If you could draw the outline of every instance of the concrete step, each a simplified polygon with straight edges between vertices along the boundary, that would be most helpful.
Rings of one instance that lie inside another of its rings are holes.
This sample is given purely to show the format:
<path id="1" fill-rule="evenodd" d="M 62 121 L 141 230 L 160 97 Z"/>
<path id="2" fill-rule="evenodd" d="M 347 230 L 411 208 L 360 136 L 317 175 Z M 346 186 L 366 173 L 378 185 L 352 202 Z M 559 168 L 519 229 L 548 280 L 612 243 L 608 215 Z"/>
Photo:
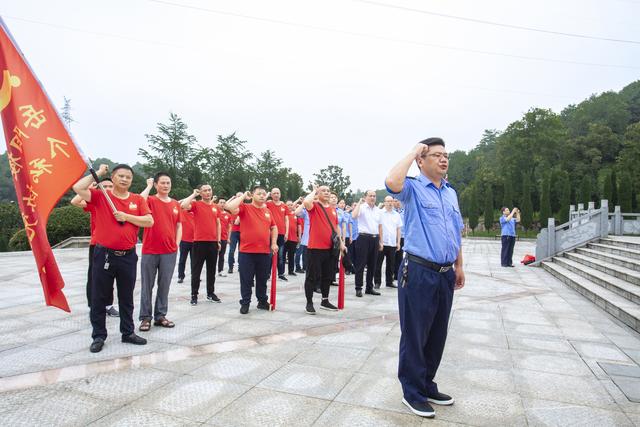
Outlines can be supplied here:
<path id="1" fill-rule="evenodd" d="M 561 281 L 583 295 L 605 311 L 640 333 L 640 309 L 638 305 L 615 293 L 594 283 L 554 262 L 545 261 L 541 263 L 543 268 Z"/>
<path id="2" fill-rule="evenodd" d="M 640 273 L 640 257 L 634 257 L 632 258 L 619 255 L 616 255 L 601 251 L 597 249 L 587 248 L 582 247 L 575 250 L 575 254 L 576 253 L 601 260 L 606 262 L 612 264 L 624 267 L 635 271 Z"/>
<path id="3" fill-rule="evenodd" d="M 600 243 L 588 243 L 586 247 L 594 249 L 599 250 L 599 251 L 634 259 L 636 260 L 640 260 L 640 250 L 635 250 L 626 248 L 621 246 L 617 246 Z"/>
<path id="4" fill-rule="evenodd" d="M 573 252 L 565 252 L 564 256 L 572 260 L 620 279 L 628 282 L 632 284 L 640 286 L 640 273 L 631 269 L 622 266 L 610 264 L 604 261 L 594 258 Z"/>
<path id="5" fill-rule="evenodd" d="M 594 283 L 615 293 L 636 304 L 640 304 L 640 287 L 617 278 L 598 270 L 572 260 L 566 257 L 554 257 L 553 262 L 574 273 Z"/>
<path id="6" fill-rule="evenodd" d="M 600 239 L 600 243 L 613 246 L 621 247 L 638 251 L 640 251 L 640 237 L 618 236 L 610 236 L 606 238 Z"/>

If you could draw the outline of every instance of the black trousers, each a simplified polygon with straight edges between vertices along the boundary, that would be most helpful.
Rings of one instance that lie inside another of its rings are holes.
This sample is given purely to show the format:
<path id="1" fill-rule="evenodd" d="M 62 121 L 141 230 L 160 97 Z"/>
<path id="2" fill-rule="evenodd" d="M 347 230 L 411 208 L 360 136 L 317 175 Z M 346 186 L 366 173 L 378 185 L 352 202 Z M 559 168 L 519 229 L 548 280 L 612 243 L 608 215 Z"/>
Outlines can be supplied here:
<path id="1" fill-rule="evenodd" d="M 373 279 L 377 261 L 378 243 L 378 236 L 374 236 L 361 233 L 355 243 L 356 251 L 357 253 L 355 266 L 356 270 L 355 275 L 355 286 L 356 290 L 362 289 L 363 285 L 364 271 L 365 267 L 367 268 L 366 277 L 366 290 L 371 290 L 373 287 Z"/>
<path id="2" fill-rule="evenodd" d="M 513 259 L 512 261 L 513 254 L 516 238 L 515 236 L 504 236 L 504 235 L 500 237 L 502 242 L 501 255 L 501 266 L 505 267 L 513 265 Z"/>
<path id="3" fill-rule="evenodd" d="M 240 231 L 232 231 L 230 235 L 229 242 L 229 250 L 228 261 L 229 271 L 233 270 L 234 265 L 235 261 L 235 255 L 236 249 L 239 244 L 240 238 Z"/>
<path id="4" fill-rule="evenodd" d="M 191 250 L 192 252 L 193 242 L 187 242 L 181 241 L 179 249 L 180 249 L 179 259 L 178 266 L 178 279 L 185 279 L 185 271 L 187 256 L 190 260 L 190 268 L 193 272 L 193 256 L 190 256 Z"/>
<path id="5" fill-rule="evenodd" d="M 378 256 L 377 261 L 374 278 L 374 282 L 377 286 L 381 284 L 381 275 L 382 265 L 386 258 L 385 274 L 386 285 L 392 285 L 395 268 L 396 263 L 395 260 L 397 254 L 397 250 L 396 246 L 383 246 L 383 250 L 378 252 Z"/>
<path id="6" fill-rule="evenodd" d="M 295 267 L 295 257 L 297 246 L 297 242 L 287 241 L 285 244 L 285 249 L 284 251 L 289 274 L 294 273 Z"/>
<path id="7" fill-rule="evenodd" d="M 191 281 L 191 295 L 197 297 L 200 285 L 200 276 L 206 261 L 206 281 L 207 295 L 209 296 L 215 292 L 216 265 L 218 248 L 216 241 L 193 241 L 192 255 L 193 259 Z"/>
<path id="8" fill-rule="evenodd" d="M 120 317 L 120 331 L 122 335 L 128 335 L 134 332 L 133 313 L 134 308 L 133 295 L 136 278 L 136 267 L 138 256 L 134 250 L 123 256 L 116 256 L 109 253 L 107 249 L 101 246 L 95 246 L 92 270 L 92 282 L 90 316 L 93 331 L 92 338 L 99 338 L 106 339 L 107 335 L 106 322 L 106 308 L 113 300 L 113 284 L 115 279 L 118 294 Z"/>
<path id="9" fill-rule="evenodd" d="M 402 249 L 404 246 L 404 237 L 401 237 L 400 246 L 400 250 L 396 252 L 395 261 L 395 265 L 393 273 L 394 275 L 393 277 L 395 281 L 396 280 L 398 279 L 398 273 L 403 256 L 404 253 Z"/>
<path id="10" fill-rule="evenodd" d="M 227 240 L 221 240 L 220 243 L 220 250 L 218 254 L 218 273 L 222 272 L 224 268 L 224 256 L 226 251 L 227 245 Z"/>
<path id="11" fill-rule="evenodd" d="M 86 291 L 88 307 L 91 307 L 92 283 L 92 275 L 93 259 L 94 255 L 95 245 L 89 245 L 89 261 L 87 278 Z M 112 306 L 114 302 L 113 293 L 113 285 L 111 288 L 111 297 L 107 300 L 106 307 Z"/>
<path id="12" fill-rule="evenodd" d="M 255 277 L 256 298 L 260 302 L 268 303 L 267 288 L 267 283 L 271 271 L 272 259 L 271 254 L 253 253 L 249 253 L 239 252 L 238 261 L 239 259 L 239 268 L 241 299 L 239 304 L 244 305 L 250 304 Z"/>
<path id="13" fill-rule="evenodd" d="M 347 255 L 349 258 L 353 267 L 350 272 L 350 273 L 355 274 L 356 256 L 356 243 L 357 239 L 355 240 L 350 240 L 348 245 L 347 246 Z"/>
<path id="14" fill-rule="evenodd" d="M 278 234 L 277 238 L 278 252 L 278 263 L 277 267 L 278 275 L 283 275 L 285 270 L 285 238 L 284 234 Z"/>
<path id="15" fill-rule="evenodd" d="M 335 258 L 331 253 L 331 249 L 307 249 L 308 261 L 308 267 L 306 271 L 305 284 L 305 295 L 308 303 L 312 303 L 314 290 L 318 287 L 320 287 L 323 298 L 328 298 L 331 282 L 333 278 L 335 265 Z"/>

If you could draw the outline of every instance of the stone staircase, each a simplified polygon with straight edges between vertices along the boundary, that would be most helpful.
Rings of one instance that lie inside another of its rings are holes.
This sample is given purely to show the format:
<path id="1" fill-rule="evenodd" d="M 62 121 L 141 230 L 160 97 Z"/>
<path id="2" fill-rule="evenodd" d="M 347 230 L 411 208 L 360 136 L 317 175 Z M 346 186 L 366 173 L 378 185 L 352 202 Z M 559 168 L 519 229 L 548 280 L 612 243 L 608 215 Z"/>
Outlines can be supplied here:
<path id="1" fill-rule="evenodd" d="M 542 267 L 557 278 L 583 295 L 603 309 L 636 331 L 640 332 L 640 237 L 620 236 L 610 236 L 561 254 L 541 263 Z"/>

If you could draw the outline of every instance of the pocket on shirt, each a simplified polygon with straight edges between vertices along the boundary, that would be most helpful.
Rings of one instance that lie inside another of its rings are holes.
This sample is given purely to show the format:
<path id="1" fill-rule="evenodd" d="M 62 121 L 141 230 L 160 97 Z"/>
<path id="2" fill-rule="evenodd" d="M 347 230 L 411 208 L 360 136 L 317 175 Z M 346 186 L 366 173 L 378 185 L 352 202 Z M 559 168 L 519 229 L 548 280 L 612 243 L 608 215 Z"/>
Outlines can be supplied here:
<path id="1" fill-rule="evenodd" d="M 441 207 L 435 204 L 428 202 L 421 202 L 421 205 L 426 214 L 427 218 L 427 222 L 430 224 L 438 224 L 442 223 L 442 214 Z"/>

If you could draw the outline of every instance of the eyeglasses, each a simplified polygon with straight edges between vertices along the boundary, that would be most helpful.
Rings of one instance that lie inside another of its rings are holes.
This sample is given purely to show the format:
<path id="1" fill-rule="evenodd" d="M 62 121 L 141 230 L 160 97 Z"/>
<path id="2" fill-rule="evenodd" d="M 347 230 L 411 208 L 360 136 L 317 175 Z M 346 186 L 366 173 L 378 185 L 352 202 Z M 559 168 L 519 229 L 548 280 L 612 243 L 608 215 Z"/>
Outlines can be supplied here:
<path id="1" fill-rule="evenodd" d="M 437 159 L 438 161 L 442 159 L 443 158 L 447 160 L 448 162 L 449 158 L 449 154 L 448 153 L 440 152 L 438 153 L 433 153 L 429 154 L 421 155 L 421 158 L 424 158 L 429 157 Z"/>

